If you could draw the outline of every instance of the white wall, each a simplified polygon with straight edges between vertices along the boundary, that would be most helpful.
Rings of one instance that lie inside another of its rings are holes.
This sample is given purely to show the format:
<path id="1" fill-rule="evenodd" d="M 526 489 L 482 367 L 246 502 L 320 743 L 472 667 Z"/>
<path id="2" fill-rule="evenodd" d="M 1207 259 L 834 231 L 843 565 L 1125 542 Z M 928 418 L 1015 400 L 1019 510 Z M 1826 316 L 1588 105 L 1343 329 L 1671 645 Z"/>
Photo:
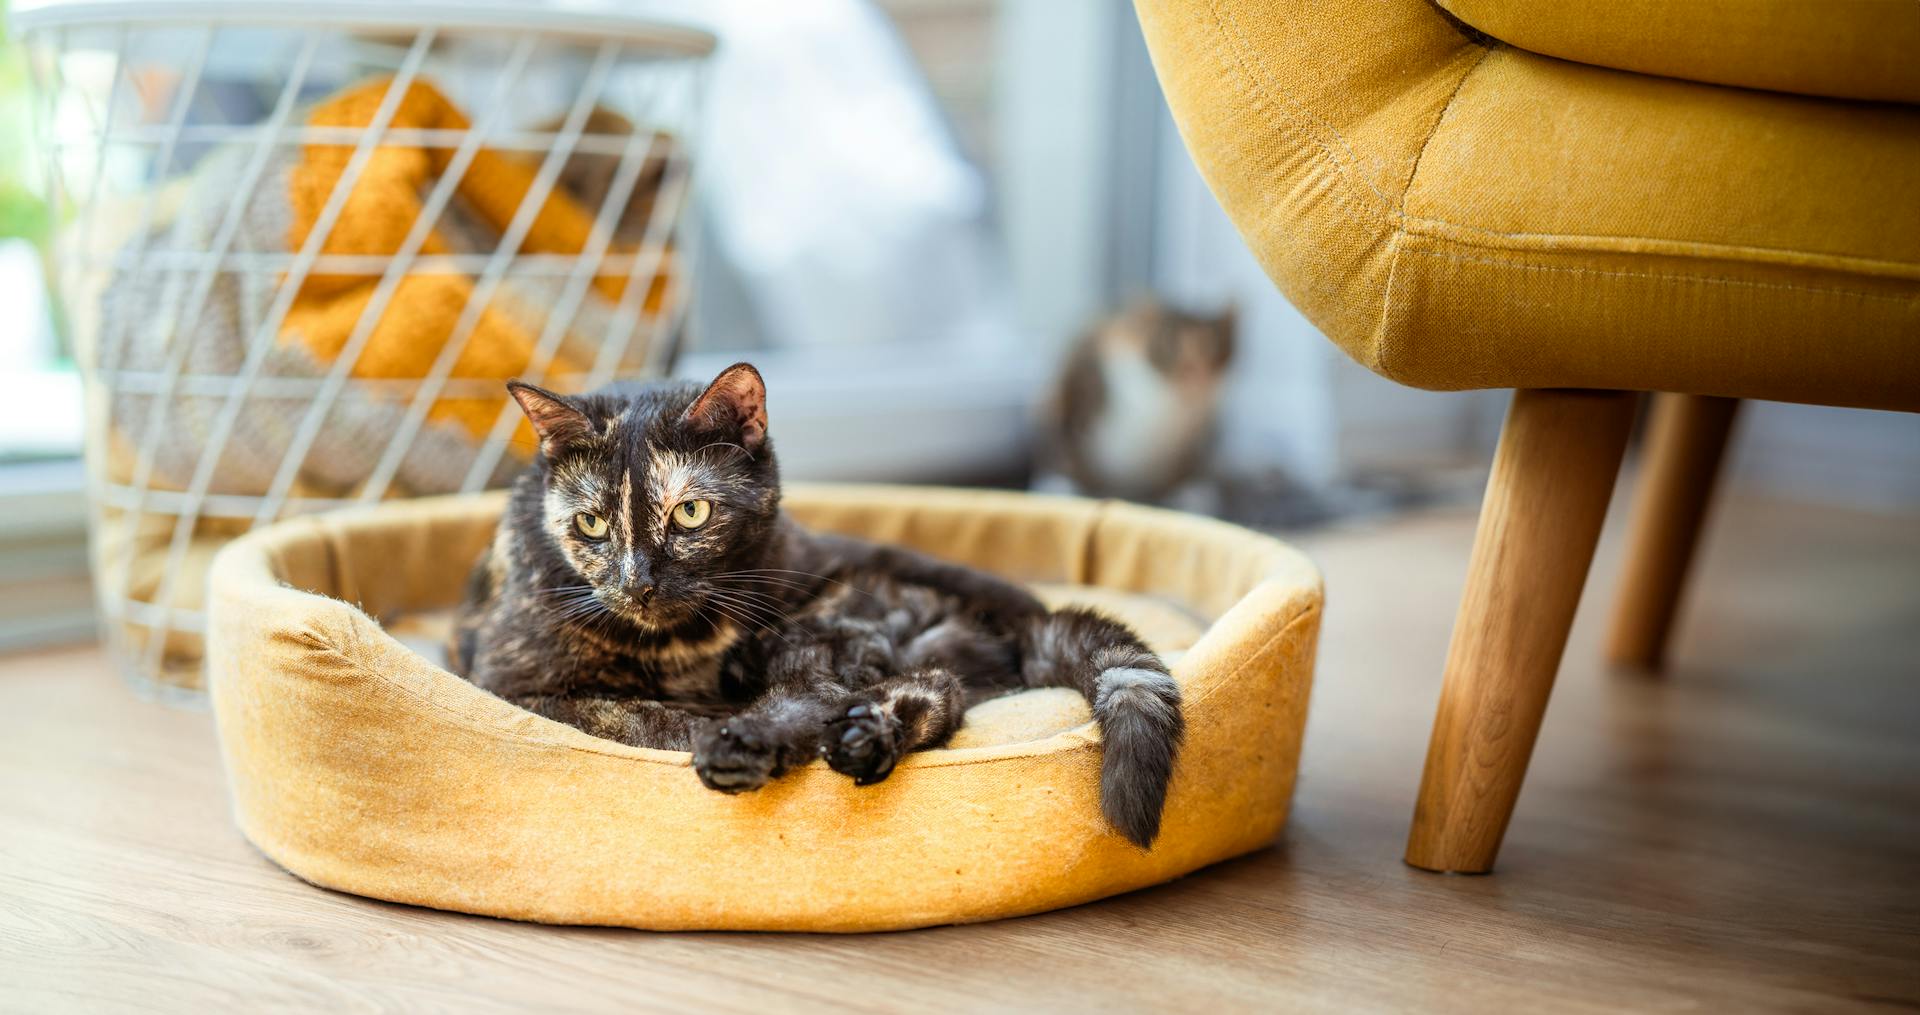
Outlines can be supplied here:
<path id="1" fill-rule="evenodd" d="M 1116 126 L 1112 94 L 1117 75 L 1116 36 L 1132 13 L 1110 0 L 1003 1 L 997 26 L 996 165 L 991 168 L 997 199 L 996 215 L 1007 256 L 1019 325 L 1039 353 L 1056 351 L 1091 319 L 1109 309 L 1107 249 L 1112 237 L 1110 152 Z"/>
<path id="2" fill-rule="evenodd" d="M 1866 411 L 1781 403 L 1755 402 L 1744 406 L 1735 427 L 1728 474 L 1737 488 L 1798 499 L 1842 504 L 1872 510 L 1920 510 L 1920 414 Z"/>

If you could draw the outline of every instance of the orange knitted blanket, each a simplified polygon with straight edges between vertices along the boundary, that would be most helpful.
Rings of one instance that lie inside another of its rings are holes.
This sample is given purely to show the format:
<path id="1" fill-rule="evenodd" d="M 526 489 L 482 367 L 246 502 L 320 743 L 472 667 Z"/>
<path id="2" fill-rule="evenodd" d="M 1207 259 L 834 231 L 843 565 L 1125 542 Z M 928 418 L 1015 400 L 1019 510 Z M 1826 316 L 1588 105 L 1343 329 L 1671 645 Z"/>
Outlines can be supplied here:
<path id="1" fill-rule="evenodd" d="M 423 378 L 450 341 L 460 344 L 449 377 L 509 379 L 544 366 L 534 362 L 539 329 L 529 327 L 529 315 L 512 313 L 496 289 L 475 319 L 455 333 L 477 286 L 466 274 L 409 274 L 401 278 L 350 369 L 353 378 Z M 447 170 L 452 148 L 381 143 L 363 169 L 322 246 L 321 254 L 396 256 L 423 208 L 424 189 Z M 322 363 L 332 363 L 343 351 L 380 283 L 380 274 L 314 274 L 305 280 L 283 326 L 281 342 L 296 342 Z M 539 163 L 517 154 L 481 148 L 459 180 L 456 191 L 465 208 L 498 232 L 506 230 L 534 185 Z M 290 250 L 302 249 L 353 154 L 353 145 L 306 144 L 290 176 Z M 521 253 L 578 255 L 587 249 L 595 215 L 561 187 L 553 187 L 544 197 L 519 248 Z M 465 131 L 470 120 L 431 84 L 417 81 L 408 88 L 391 121 L 391 128 Z M 337 94 L 312 109 L 308 123 L 317 126 L 368 128 L 389 88 L 389 79 L 378 79 Z M 478 440 L 493 429 L 505 405 L 504 393 L 496 398 L 441 398 L 430 409 L 429 420 L 454 422 Z M 619 302 L 627 285 L 625 273 L 600 272 L 591 280 L 594 291 L 609 302 Z M 658 312 L 668 289 L 669 261 L 663 258 L 645 299 L 644 312 Z M 456 252 L 437 222 L 417 253 L 423 256 Z M 556 350 L 545 365 L 549 373 L 563 374 L 586 369 Z M 608 254 L 633 254 L 631 244 L 609 243 Z"/>

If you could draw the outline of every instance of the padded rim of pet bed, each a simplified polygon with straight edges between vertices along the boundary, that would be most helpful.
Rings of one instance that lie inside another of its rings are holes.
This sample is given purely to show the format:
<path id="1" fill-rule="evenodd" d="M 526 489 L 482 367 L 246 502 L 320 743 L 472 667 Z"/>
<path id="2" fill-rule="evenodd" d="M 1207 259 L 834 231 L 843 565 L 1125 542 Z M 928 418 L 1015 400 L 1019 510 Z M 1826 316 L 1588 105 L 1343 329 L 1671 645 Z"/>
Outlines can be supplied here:
<path id="1" fill-rule="evenodd" d="M 874 931 L 993 919 L 1052 910 L 1155 884 L 1271 843 L 1286 821 L 1304 724 L 1322 602 L 1321 577 L 1302 555 L 1276 540 L 1217 521 L 1131 505 L 1000 492 L 837 486 L 794 488 L 784 504 L 805 525 L 901 544 L 1028 582 L 1065 582 L 1174 601 L 1212 622 L 1172 667 L 1184 691 L 1189 726 L 1157 846 L 1144 853 L 1108 830 L 1096 805 L 1100 738 L 1091 722 L 1019 743 L 915 753 L 878 786 L 860 787 L 817 762 L 755 792 L 732 797 L 703 789 L 682 752 L 637 749 L 599 739 L 519 709 L 440 668 L 394 639 L 374 618 L 451 605 L 504 505 L 500 495 L 415 500 L 271 525 L 233 542 L 213 564 L 208 662 L 211 695 L 239 827 L 270 859 L 313 884 L 384 900 L 521 920 L 676 930 Z"/>

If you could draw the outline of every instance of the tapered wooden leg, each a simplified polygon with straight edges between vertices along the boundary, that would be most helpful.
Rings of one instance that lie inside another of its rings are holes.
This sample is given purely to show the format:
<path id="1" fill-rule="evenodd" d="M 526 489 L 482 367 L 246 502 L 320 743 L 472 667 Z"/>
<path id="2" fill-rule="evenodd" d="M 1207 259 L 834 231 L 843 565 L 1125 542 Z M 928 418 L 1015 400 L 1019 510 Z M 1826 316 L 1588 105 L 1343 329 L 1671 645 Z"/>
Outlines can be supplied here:
<path id="1" fill-rule="evenodd" d="M 1631 521 L 1631 534 L 1606 651 L 1609 662 L 1656 672 L 1664 666 L 1666 648 L 1739 403 L 1737 399 L 1665 393 L 1657 397 L 1648 432 Z"/>
<path id="2" fill-rule="evenodd" d="M 1467 582 L 1453 632 L 1436 719 L 1406 853 L 1408 864 L 1435 871 L 1484 873 L 1491 868 L 1517 798 L 1591 559 L 1631 426 L 1636 396 L 1625 392 L 1516 391 L 1501 437 L 1478 525 Z"/>

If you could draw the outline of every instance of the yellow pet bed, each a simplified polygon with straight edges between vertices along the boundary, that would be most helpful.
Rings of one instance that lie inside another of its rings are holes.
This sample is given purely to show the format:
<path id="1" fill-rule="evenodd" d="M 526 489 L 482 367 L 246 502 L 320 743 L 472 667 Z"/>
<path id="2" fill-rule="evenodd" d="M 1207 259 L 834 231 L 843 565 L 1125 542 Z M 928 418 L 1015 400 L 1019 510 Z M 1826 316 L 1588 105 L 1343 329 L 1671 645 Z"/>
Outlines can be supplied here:
<path id="1" fill-rule="evenodd" d="M 1099 739 L 1084 701 L 1065 691 L 1032 691 L 976 706 L 951 748 L 913 754 L 884 783 L 862 788 L 818 762 L 753 793 L 730 797 L 702 788 L 684 753 L 629 748 L 532 715 L 473 686 L 404 644 L 382 624 L 452 606 L 504 503 L 498 495 L 413 501 L 271 525 L 229 544 L 213 564 L 208 658 L 212 701 L 241 830 L 274 861 L 314 884 L 381 899 L 515 919 L 667 929 L 870 931 L 992 919 L 1068 906 L 1165 881 L 1272 842 L 1287 817 L 1307 705 L 1322 598 L 1319 575 L 1301 555 L 1275 540 L 1219 522 L 1126 505 L 1001 493 L 872 487 L 823 487 L 790 491 L 786 505 L 806 525 L 905 545 L 1035 584 L 1050 601 L 1093 603 L 1133 623 L 1168 657 L 1184 691 L 1189 727 L 1156 847 L 1144 853 L 1104 827 L 1097 801 Z"/>

